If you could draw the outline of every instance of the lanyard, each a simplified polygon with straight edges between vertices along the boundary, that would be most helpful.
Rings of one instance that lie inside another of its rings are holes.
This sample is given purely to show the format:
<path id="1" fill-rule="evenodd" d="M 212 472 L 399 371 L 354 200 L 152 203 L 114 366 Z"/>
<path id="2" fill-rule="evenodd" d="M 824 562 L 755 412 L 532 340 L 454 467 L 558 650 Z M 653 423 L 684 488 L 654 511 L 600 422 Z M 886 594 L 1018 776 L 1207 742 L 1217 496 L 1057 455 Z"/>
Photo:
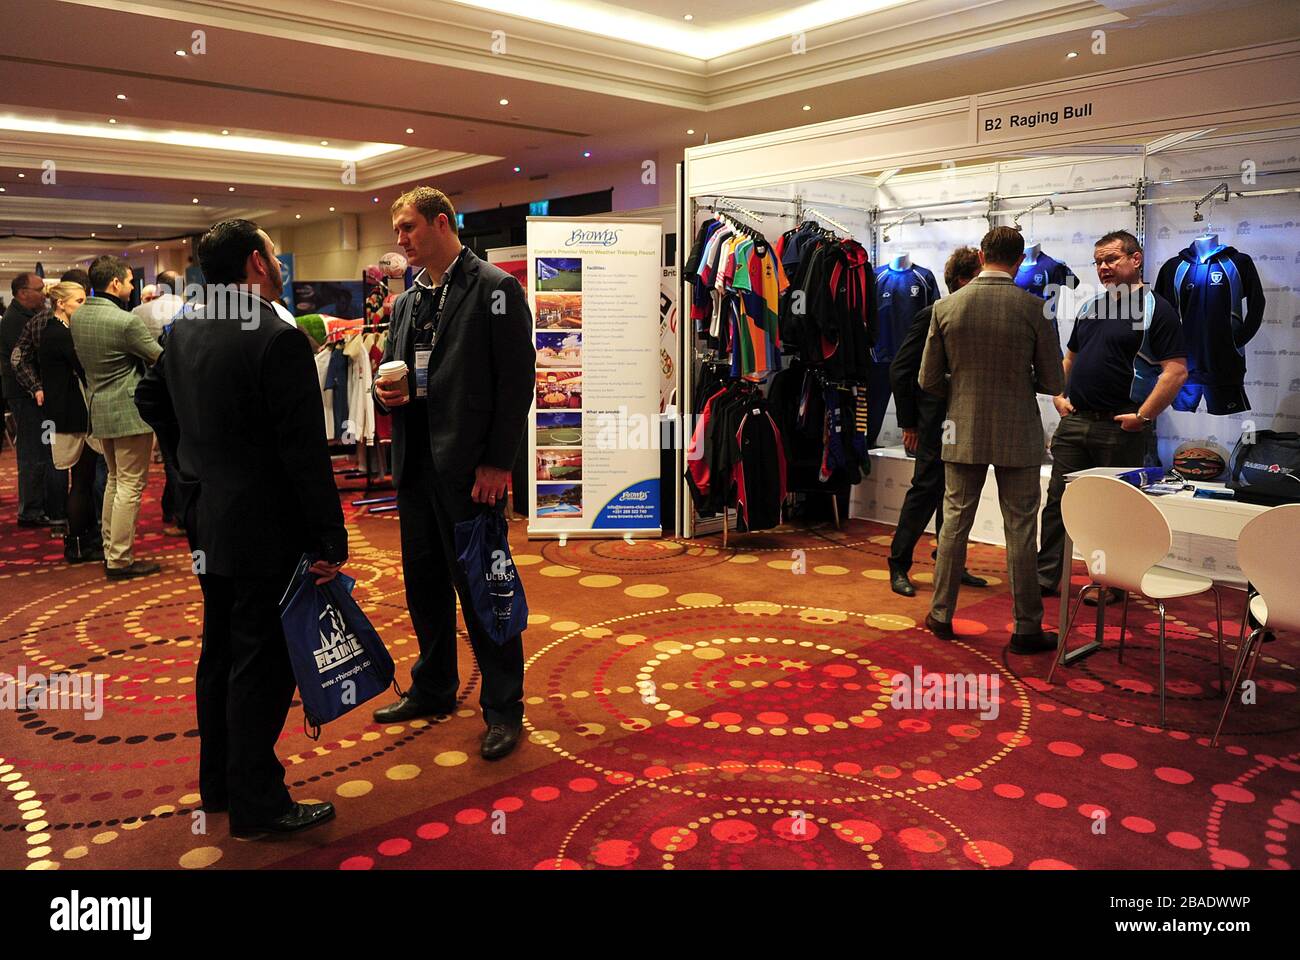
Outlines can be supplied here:
<path id="1" fill-rule="evenodd" d="M 431 324 L 435 341 L 441 320 L 441 316 L 452 284 L 463 255 L 463 247 L 462 252 L 458 254 L 446 274 L 440 289 L 438 300 L 431 318 Z M 421 289 L 417 290 L 415 306 L 418 310 L 425 288 L 421 284 Z M 427 275 L 427 269 L 423 272 Z"/>

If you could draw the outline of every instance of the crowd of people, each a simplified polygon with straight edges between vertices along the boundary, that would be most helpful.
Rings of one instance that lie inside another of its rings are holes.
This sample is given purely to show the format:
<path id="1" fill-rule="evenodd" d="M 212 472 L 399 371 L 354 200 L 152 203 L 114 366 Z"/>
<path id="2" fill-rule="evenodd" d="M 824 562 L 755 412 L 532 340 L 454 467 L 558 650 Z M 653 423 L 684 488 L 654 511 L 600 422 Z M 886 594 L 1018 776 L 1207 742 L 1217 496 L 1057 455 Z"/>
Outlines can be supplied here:
<path id="1" fill-rule="evenodd" d="M 140 419 L 133 400 L 134 388 L 162 351 L 159 341 L 165 321 L 181 306 L 178 274 L 163 270 L 133 312 L 127 309 L 135 288 L 132 268 L 120 257 L 105 255 L 94 259 L 88 270 L 71 269 L 51 284 L 35 273 L 21 273 L 11 283 L 13 298 L 0 322 L 0 367 L 5 405 L 13 419 L 18 470 L 18 525 L 31 528 L 52 528 L 63 533 L 65 559 L 68 563 L 101 562 L 108 579 L 134 578 L 159 572 L 159 564 L 135 558 L 135 538 L 140 507 L 155 446 L 153 431 Z M 163 519 L 169 535 L 184 535 L 170 511 L 172 495 L 170 482 L 162 495 Z"/>
<path id="2" fill-rule="evenodd" d="M 16 277 L 0 334 L 5 401 L 17 422 L 20 525 L 65 524 L 68 562 L 102 561 L 109 579 L 147 576 L 160 568 L 133 556 L 135 529 L 155 438 L 168 476 L 167 517 L 186 536 L 204 597 L 203 644 L 196 677 L 202 807 L 206 812 L 229 812 L 232 832 L 250 837 L 296 832 L 331 820 L 333 805 L 293 802 L 275 751 L 296 688 L 278 605 L 304 553 L 318 584 L 335 578 L 348 557 L 348 537 L 326 443 L 312 343 L 276 307 L 284 284 L 272 239 L 250 220 L 214 224 L 195 247 L 207 288 L 238 293 L 187 305 L 174 273 L 160 273 L 146 302 L 128 312 L 134 277 L 125 260 L 107 255 L 49 285 L 32 272 Z M 1143 465 L 1152 449 L 1152 424 L 1187 377 L 1182 333 L 1174 308 L 1142 288 L 1142 252 L 1135 237 L 1120 230 L 1098 240 L 1094 259 L 1105 292 L 1081 311 L 1064 354 L 1043 302 L 1012 282 L 1025 250 L 1019 232 L 1002 226 L 952 255 L 945 271 L 950 294 L 919 314 L 893 362 L 892 377 L 906 448 L 918 458 L 889 561 L 894 592 L 916 596 L 908 575 L 916 542 L 942 500 L 933 601 L 925 625 L 937 638 L 951 639 L 959 587 L 987 585 L 964 570 L 967 541 L 988 468 L 995 470 L 1005 527 L 1015 624 L 1010 650 L 1025 655 L 1055 649 L 1056 635 L 1042 630 L 1043 595 L 1055 589 L 1064 560 L 1058 523 L 1064 473 L 1090 466 Z M 400 196 L 391 209 L 395 239 L 417 274 L 396 304 L 381 366 L 411 371 L 397 380 L 376 379 L 373 398 L 393 416 L 393 464 L 407 605 L 420 650 L 405 695 L 373 712 L 379 724 L 452 714 L 459 694 L 457 596 L 480 673 L 484 760 L 498 760 L 514 750 L 523 732 L 523 648 L 521 634 L 496 643 L 480 621 L 455 546 L 455 524 L 503 505 L 536 387 L 532 315 L 519 282 L 476 256 L 458 237 L 454 207 L 443 193 L 421 186 Z M 1051 445 L 1054 463 L 1039 549 L 1037 527 L 1044 440 L 1036 394 L 1051 394 L 1062 419 Z M 1138 354 L 1161 374 L 1138 385 L 1133 371 Z"/>

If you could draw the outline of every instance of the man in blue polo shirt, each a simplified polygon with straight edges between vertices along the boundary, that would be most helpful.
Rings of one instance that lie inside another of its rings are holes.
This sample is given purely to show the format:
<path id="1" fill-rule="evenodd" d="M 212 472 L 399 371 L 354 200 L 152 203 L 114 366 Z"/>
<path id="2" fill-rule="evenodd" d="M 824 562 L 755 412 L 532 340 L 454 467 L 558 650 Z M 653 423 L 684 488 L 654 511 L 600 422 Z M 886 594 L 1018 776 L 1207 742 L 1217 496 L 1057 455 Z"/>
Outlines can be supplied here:
<path id="1" fill-rule="evenodd" d="M 1054 467 L 1042 516 L 1038 567 L 1040 587 L 1045 595 L 1057 591 L 1064 562 L 1064 531 L 1060 506 L 1066 474 L 1095 467 L 1146 465 L 1148 450 L 1153 448 L 1154 419 L 1174 401 L 1187 377 L 1187 350 L 1178 313 L 1170 303 L 1145 288 L 1142 281 L 1143 252 L 1136 238 L 1126 231 L 1115 231 L 1102 236 L 1095 245 L 1094 262 L 1105 292 L 1081 308 L 1063 358 L 1067 389 L 1053 400 L 1061 419 L 1050 445 Z M 1116 590 L 1108 600 L 1121 598 Z"/>

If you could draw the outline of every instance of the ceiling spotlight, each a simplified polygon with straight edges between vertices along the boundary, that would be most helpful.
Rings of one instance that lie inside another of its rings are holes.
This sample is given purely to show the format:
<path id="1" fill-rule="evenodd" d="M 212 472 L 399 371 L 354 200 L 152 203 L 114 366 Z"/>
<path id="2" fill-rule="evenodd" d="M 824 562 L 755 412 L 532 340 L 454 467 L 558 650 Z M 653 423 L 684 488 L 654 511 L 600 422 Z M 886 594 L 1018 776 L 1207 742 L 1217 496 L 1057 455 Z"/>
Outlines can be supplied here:
<path id="1" fill-rule="evenodd" d="M 228 192 L 233 192 L 235 191 L 235 187 L 233 186 L 229 186 L 228 188 Z"/>
<path id="2" fill-rule="evenodd" d="M 320 140 L 320 145 L 324 146 L 328 146 L 329 142 L 328 140 Z"/>
<path id="3" fill-rule="evenodd" d="M 108 121 L 109 124 L 116 124 L 117 120 L 114 118 L 110 118 Z"/>
<path id="4" fill-rule="evenodd" d="M 6 192 L 6 188 L 2 187 L 0 187 L 0 193 Z"/>
<path id="5" fill-rule="evenodd" d="M 505 98 L 499 99 L 499 105 L 504 106 L 509 105 L 509 100 Z"/>
<path id="6" fill-rule="evenodd" d="M 415 132 L 414 128 L 409 127 L 404 130 L 408 134 L 412 134 Z"/>
<path id="7" fill-rule="evenodd" d="M 296 214 L 294 219 L 301 220 L 301 214 Z"/>
<path id="8" fill-rule="evenodd" d="M 196 196 L 196 198 L 192 198 L 192 203 L 196 204 L 200 201 L 199 200 Z"/>
<path id="9" fill-rule="evenodd" d="M 25 173 L 20 172 L 16 175 L 20 178 L 25 178 Z"/>
<path id="10" fill-rule="evenodd" d="M 583 155 L 584 158 L 590 158 L 592 154 L 591 153 L 590 151 L 584 151 L 582 155 Z"/>
<path id="11" fill-rule="evenodd" d="M 686 131 L 687 135 L 694 135 L 695 132 L 694 129 L 689 129 Z"/>
<path id="12" fill-rule="evenodd" d="M 177 56 L 184 57 L 188 54 L 183 50 L 176 50 L 175 53 Z"/>
<path id="13" fill-rule="evenodd" d="M 372 202 L 377 203 L 379 202 L 379 198 L 376 196 L 372 198 Z"/>
<path id="14" fill-rule="evenodd" d="M 91 238 L 93 238 L 97 235 L 93 232 L 91 232 L 90 235 Z"/>
<path id="15" fill-rule="evenodd" d="M 693 15 L 689 14 L 685 14 L 683 18 L 685 21 L 690 22 L 694 19 Z"/>
<path id="16" fill-rule="evenodd" d="M 123 225 L 120 223 L 119 223 L 115 226 L 119 229 L 121 229 Z"/>
<path id="17" fill-rule="evenodd" d="M 336 209 L 334 206 L 330 206 L 329 208 L 329 212 L 335 212 L 335 208 Z"/>
<path id="18" fill-rule="evenodd" d="M 228 136 L 229 134 L 229 130 L 227 129 L 223 129 L 220 133 L 224 136 Z"/>
<path id="19" fill-rule="evenodd" d="M 116 100 L 123 101 L 127 100 L 127 95 L 120 93 L 116 95 Z"/>
<path id="20" fill-rule="evenodd" d="M 1077 58 L 1078 54 L 1077 52 L 1072 51 L 1067 54 L 1067 58 L 1070 59 Z"/>
<path id="21" fill-rule="evenodd" d="M 160 249 L 158 245 L 155 245 L 154 249 L 156 250 Z"/>
<path id="22" fill-rule="evenodd" d="M 802 108 L 803 111 L 809 111 L 812 109 L 811 105 L 804 104 Z"/>
<path id="23" fill-rule="evenodd" d="M 514 172 L 517 173 L 521 172 L 521 167 L 519 166 L 514 166 L 513 169 Z"/>

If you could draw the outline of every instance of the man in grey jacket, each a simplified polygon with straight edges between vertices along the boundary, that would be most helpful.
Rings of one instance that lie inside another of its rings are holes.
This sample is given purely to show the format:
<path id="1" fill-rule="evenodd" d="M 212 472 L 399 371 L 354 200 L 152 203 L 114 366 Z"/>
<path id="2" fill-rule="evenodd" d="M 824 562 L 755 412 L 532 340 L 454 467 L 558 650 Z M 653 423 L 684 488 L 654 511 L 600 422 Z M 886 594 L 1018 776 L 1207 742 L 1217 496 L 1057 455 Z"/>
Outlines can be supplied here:
<path id="1" fill-rule="evenodd" d="M 948 396 L 948 415 L 942 439 L 942 457 L 946 464 L 946 486 L 932 606 L 925 624 L 939 639 L 954 639 L 952 624 L 969 535 L 990 464 L 994 469 L 1004 523 L 1015 623 L 1010 645 L 1013 653 L 1036 653 L 1056 649 L 1057 634 L 1042 631 L 1043 606 L 1037 579 L 1037 520 L 1044 441 L 1036 393 L 1057 395 L 1063 387 L 1063 370 L 1057 340 L 1042 301 L 1015 286 L 1013 279 L 1024 254 L 1024 242 L 1018 230 L 1000 226 L 986 233 L 980 245 L 981 274 L 965 287 L 935 305 L 918 381 L 927 392 Z"/>

